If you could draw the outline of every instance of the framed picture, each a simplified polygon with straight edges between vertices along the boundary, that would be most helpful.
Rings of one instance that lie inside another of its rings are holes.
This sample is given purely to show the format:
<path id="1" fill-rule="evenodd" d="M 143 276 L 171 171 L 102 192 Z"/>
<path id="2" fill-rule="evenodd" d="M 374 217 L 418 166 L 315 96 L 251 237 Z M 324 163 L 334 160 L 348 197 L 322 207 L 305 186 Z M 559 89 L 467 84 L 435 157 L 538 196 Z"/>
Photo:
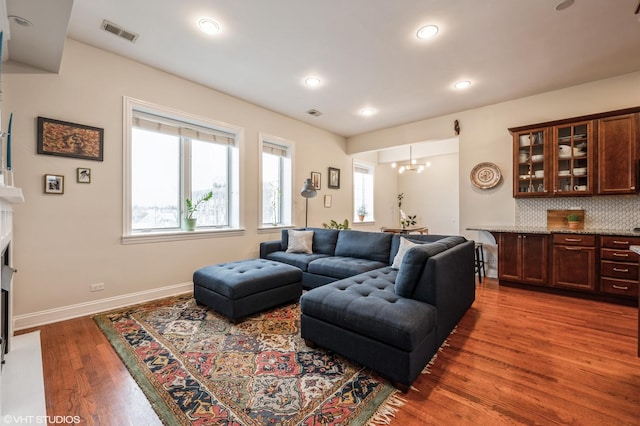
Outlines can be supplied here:
<path id="1" fill-rule="evenodd" d="M 77 182 L 80 183 L 90 183 L 91 181 L 91 169 L 87 168 L 77 168 Z"/>
<path id="2" fill-rule="evenodd" d="M 104 129 L 61 121 L 42 117 L 37 117 L 37 153 L 51 155 L 79 158 L 98 161 L 103 161 L 103 147 Z"/>
<path id="3" fill-rule="evenodd" d="M 64 194 L 64 176 L 60 175 L 46 174 L 44 176 L 44 192 L 50 194 Z"/>
<path id="4" fill-rule="evenodd" d="M 340 169 L 329 167 L 328 170 L 329 174 L 328 183 L 328 187 L 334 189 L 339 189 L 340 187 Z"/>
<path id="5" fill-rule="evenodd" d="M 330 195 L 325 195 L 324 198 L 324 207 L 326 208 L 330 208 L 332 205 L 332 196 Z"/>
<path id="6" fill-rule="evenodd" d="M 311 172 L 311 177 L 313 185 L 316 190 L 320 190 L 321 188 L 321 173 L 319 172 Z"/>

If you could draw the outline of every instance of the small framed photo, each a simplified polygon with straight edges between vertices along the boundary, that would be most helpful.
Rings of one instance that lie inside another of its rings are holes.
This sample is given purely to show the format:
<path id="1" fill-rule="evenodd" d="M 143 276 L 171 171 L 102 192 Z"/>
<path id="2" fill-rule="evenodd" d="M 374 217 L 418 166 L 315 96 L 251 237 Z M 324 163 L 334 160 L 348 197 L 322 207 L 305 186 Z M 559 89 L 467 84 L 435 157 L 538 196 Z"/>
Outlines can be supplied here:
<path id="1" fill-rule="evenodd" d="M 328 187 L 334 189 L 339 189 L 340 187 L 340 169 L 329 167 L 328 170 L 329 177 L 328 180 Z"/>
<path id="2" fill-rule="evenodd" d="M 320 190 L 321 188 L 321 173 L 319 172 L 311 172 L 311 177 L 313 185 L 316 190 Z"/>
<path id="3" fill-rule="evenodd" d="M 50 194 L 64 194 L 64 176 L 60 175 L 46 174 L 44 176 L 44 192 Z"/>
<path id="4" fill-rule="evenodd" d="M 326 208 L 330 208 L 332 205 L 332 196 L 330 195 L 325 195 L 324 198 L 324 207 Z"/>
<path id="5" fill-rule="evenodd" d="M 87 168 L 77 168 L 77 182 L 80 183 L 91 183 L 91 169 Z"/>
<path id="6" fill-rule="evenodd" d="M 104 129 L 90 126 L 61 121 L 42 117 L 37 117 L 37 154 L 43 154 L 61 156 L 85 159 L 99 161 L 103 161 L 103 147 Z"/>

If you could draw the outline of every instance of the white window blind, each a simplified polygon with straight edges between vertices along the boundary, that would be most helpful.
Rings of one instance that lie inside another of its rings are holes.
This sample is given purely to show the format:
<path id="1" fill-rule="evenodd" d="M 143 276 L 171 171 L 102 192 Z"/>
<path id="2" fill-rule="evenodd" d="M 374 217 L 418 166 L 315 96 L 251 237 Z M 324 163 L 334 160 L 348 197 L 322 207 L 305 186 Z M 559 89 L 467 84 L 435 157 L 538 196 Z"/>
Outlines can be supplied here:
<path id="1" fill-rule="evenodd" d="M 285 146 L 279 145 L 271 142 L 263 141 L 263 152 L 265 153 L 287 158 L 288 156 L 288 148 Z"/>
<path id="2" fill-rule="evenodd" d="M 221 130 L 196 125 L 192 123 L 188 123 L 135 110 L 134 109 L 132 119 L 132 125 L 143 130 L 152 131 L 174 136 L 186 137 L 197 140 L 207 142 L 211 142 L 226 145 L 235 146 L 235 135 Z"/>

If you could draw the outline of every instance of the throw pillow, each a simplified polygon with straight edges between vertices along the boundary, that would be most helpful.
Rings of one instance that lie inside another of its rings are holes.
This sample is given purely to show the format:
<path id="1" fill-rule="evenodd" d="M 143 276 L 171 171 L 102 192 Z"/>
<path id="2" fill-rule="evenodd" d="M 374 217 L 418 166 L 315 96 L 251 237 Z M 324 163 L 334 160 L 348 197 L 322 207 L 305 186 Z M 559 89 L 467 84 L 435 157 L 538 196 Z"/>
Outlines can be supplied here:
<path id="1" fill-rule="evenodd" d="M 303 253 L 312 254 L 312 246 L 314 231 L 308 231 L 288 230 L 288 246 L 286 252 L 291 253 Z"/>
<path id="2" fill-rule="evenodd" d="M 400 243 L 398 251 L 394 259 L 393 263 L 391 267 L 395 269 L 399 269 L 402 263 L 402 261 L 407 251 L 412 247 L 416 246 L 421 244 L 412 242 L 402 236 L 400 239 Z"/>

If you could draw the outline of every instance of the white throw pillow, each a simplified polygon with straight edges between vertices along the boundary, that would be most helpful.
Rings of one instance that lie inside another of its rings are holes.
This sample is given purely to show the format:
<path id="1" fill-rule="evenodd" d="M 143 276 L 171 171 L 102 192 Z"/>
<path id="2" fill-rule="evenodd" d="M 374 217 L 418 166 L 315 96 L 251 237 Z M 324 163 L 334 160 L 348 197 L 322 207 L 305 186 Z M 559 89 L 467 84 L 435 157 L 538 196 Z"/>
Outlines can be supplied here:
<path id="1" fill-rule="evenodd" d="M 400 238 L 400 243 L 398 251 L 393 261 L 392 268 L 399 269 L 402 263 L 402 261 L 407 251 L 412 247 L 419 245 L 410 241 L 403 237 Z"/>
<path id="2" fill-rule="evenodd" d="M 288 246 L 286 252 L 291 253 L 303 253 L 312 254 L 312 243 L 313 239 L 314 231 L 308 231 L 288 230 Z"/>

